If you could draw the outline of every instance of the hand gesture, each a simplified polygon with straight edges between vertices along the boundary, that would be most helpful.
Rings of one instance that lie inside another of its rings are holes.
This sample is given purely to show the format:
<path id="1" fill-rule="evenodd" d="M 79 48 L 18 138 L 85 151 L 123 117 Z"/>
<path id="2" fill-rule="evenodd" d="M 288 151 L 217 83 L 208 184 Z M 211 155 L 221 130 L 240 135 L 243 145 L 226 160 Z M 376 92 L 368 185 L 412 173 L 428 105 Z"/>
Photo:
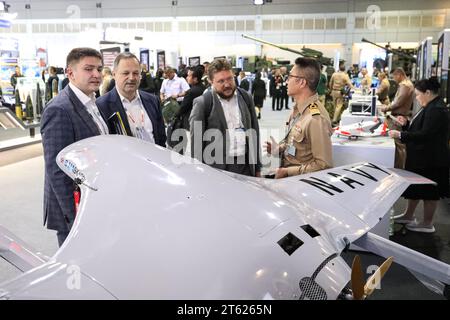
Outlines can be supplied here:
<path id="1" fill-rule="evenodd" d="M 405 116 L 404 116 L 401 115 L 397 117 L 398 122 L 403 126 L 405 126 L 407 124 L 408 120 Z"/>
<path id="2" fill-rule="evenodd" d="M 383 104 L 384 105 L 379 106 L 378 109 L 382 112 L 386 112 L 388 110 L 388 106 Z"/>
<path id="3" fill-rule="evenodd" d="M 287 168 L 277 168 L 275 175 L 275 179 L 278 179 L 288 177 L 288 175 Z"/>
<path id="4" fill-rule="evenodd" d="M 396 139 L 400 138 L 400 131 L 396 130 L 390 130 L 388 133 L 390 137 Z"/>
<path id="5" fill-rule="evenodd" d="M 278 155 L 279 153 L 279 145 L 272 136 L 270 136 L 271 142 L 267 141 L 265 142 L 264 147 L 268 155 Z"/>

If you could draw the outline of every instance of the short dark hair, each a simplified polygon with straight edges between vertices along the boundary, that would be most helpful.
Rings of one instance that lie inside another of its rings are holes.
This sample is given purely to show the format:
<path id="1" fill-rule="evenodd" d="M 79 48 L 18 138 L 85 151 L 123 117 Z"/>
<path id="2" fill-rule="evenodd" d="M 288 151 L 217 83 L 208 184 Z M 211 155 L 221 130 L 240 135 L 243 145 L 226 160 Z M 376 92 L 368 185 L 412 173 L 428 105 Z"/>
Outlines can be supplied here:
<path id="1" fill-rule="evenodd" d="M 319 63 L 315 60 L 310 58 L 306 58 L 300 57 L 295 60 L 295 65 L 302 70 L 304 76 L 310 90 L 314 92 L 317 90 L 317 87 L 319 83 L 320 77 L 320 70 Z"/>
<path id="2" fill-rule="evenodd" d="M 204 71 L 204 67 L 201 65 L 200 65 L 193 67 L 189 67 L 188 70 L 192 71 L 192 77 L 197 79 L 197 82 L 201 82 L 202 76 L 203 78 Z"/>
<path id="3" fill-rule="evenodd" d="M 123 52 L 116 56 L 115 61 L 114 59 L 113 69 L 115 70 L 118 66 L 121 60 L 128 59 L 135 59 L 140 66 L 140 62 L 138 58 L 133 53 L 127 52 Z"/>
<path id="4" fill-rule="evenodd" d="M 425 92 L 428 90 L 435 94 L 439 94 L 440 84 L 438 81 L 437 77 L 429 77 L 431 78 L 427 79 L 418 80 L 415 85 L 415 89 L 416 89 L 421 92 Z"/>
<path id="5" fill-rule="evenodd" d="M 212 82 L 214 74 L 223 71 L 231 71 L 232 69 L 230 62 L 223 58 L 219 58 L 212 61 L 208 68 L 208 77 Z"/>
<path id="6" fill-rule="evenodd" d="M 69 66 L 79 62 L 82 58 L 87 57 L 95 57 L 99 58 L 102 62 L 103 65 L 103 58 L 100 52 L 92 48 L 85 47 L 81 47 L 79 48 L 75 48 L 71 50 L 66 59 L 66 67 L 70 67 Z"/>
<path id="7" fill-rule="evenodd" d="M 169 73 L 167 72 L 174 73 L 176 74 L 176 69 L 173 68 L 169 66 L 168 66 L 164 69 L 164 73 Z"/>
<path id="8" fill-rule="evenodd" d="M 399 74 L 405 77 L 406 77 L 406 74 L 403 68 L 399 67 L 395 69 L 390 73 L 395 74 Z"/>

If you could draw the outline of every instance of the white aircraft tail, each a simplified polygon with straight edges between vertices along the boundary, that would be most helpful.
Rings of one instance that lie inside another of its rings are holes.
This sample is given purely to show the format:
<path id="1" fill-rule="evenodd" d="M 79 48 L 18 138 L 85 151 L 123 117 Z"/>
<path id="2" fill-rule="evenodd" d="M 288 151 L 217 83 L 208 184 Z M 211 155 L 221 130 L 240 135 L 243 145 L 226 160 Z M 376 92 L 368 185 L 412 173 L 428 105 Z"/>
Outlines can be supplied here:
<path id="1" fill-rule="evenodd" d="M 383 257 L 393 256 L 395 262 L 409 269 L 421 281 L 429 288 L 438 293 L 443 294 L 448 300 L 450 296 L 449 286 L 450 282 L 450 266 L 443 262 L 428 256 L 376 235 L 369 232 L 365 235 L 356 241 L 357 245 Z M 415 273 L 418 273 L 423 276 L 417 276 Z"/>
<path id="2" fill-rule="evenodd" d="M 325 231 L 324 233 L 330 234 L 339 249 L 357 239 L 369 231 L 380 221 L 410 184 L 433 184 L 433 181 L 407 171 L 395 169 L 389 169 L 370 163 L 357 163 L 357 164 L 338 167 L 313 173 L 276 180 L 262 182 L 269 188 L 285 195 L 299 208 L 299 212 L 305 212 L 312 225 Z"/>

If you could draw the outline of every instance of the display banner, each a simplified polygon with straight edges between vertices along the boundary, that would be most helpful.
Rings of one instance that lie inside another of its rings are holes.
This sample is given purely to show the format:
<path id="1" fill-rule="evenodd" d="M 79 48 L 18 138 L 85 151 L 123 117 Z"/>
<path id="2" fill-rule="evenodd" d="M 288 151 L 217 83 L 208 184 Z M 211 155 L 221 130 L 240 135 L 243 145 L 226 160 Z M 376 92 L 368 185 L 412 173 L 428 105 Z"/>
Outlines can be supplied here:
<path id="1" fill-rule="evenodd" d="M 158 69 L 165 69 L 165 51 L 157 51 L 157 59 Z"/>
<path id="2" fill-rule="evenodd" d="M 189 60 L 189 65 L 190 67 L 194 67 L 200 65 L 200 57 L 198 56 L 194 57 L 190 57 Z"/>
<path id="3" fill-rule="evenodd" d="M 120 54 L 120 47 L 113 47 L 111 48 L 101 49 L 100 52 L 102 53 L 104 66 L 113 69 L 114 61 L 116 57 L 116 56 Z"/>
<path id="4" fill-rule="evenodd" d="M 148 70 L 150 69 L 149 60 L 149 49 L 141 48 L 140 51 L 140 63 L 146 65 Z"/>

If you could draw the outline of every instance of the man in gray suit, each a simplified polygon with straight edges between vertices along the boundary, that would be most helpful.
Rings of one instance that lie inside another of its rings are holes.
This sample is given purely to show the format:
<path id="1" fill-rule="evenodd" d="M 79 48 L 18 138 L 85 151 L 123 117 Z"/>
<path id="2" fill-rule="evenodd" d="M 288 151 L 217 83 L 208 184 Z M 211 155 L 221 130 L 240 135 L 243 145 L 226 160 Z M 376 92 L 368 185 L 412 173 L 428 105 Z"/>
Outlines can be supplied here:
<path id="1" fill-rule="evenodd" d="M 74 221 L 76 213 L 74 196 L 75 186 L 73 181 L 57 166 L 56 159 L 57 154 L 65 147 L 77 141 L 100 134 L 108 134 L 108 128 L 101 116 L 95 102 L 95 94 L 101 83 L 101 74 L 103 66 L 102 56 L 97 50 L 89 48 L 75 48 L 67 55 L 67 72 L 70 83 L 54 98 L 48 103 L 42 115 L 41 126 L 42 141 L 44 150 L 45 168 L 44 203 L 44 224 L 48 224 L 46 228 L 56 230 L 59 246 L 65 241 Z"/>
<path id="2" fill-rule="evenodd" d="M 206 91 L 203 95 L 194 100 L 193 107 L 190 118 L 191 150 L 191 155 L 201 161 L 216 168 L 240 174 L 251 176 L 260 176 L 261 166 L 260 138 L 258 122 L 252 98 L 246 91 L 236 87 L 231 65 L 226 59 L 215 59 L 208 68 L 208 75 L 211 85 L 211 89 Z"/>

